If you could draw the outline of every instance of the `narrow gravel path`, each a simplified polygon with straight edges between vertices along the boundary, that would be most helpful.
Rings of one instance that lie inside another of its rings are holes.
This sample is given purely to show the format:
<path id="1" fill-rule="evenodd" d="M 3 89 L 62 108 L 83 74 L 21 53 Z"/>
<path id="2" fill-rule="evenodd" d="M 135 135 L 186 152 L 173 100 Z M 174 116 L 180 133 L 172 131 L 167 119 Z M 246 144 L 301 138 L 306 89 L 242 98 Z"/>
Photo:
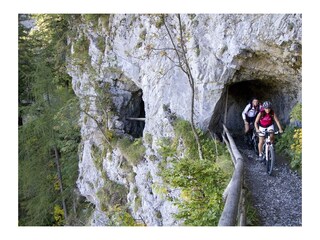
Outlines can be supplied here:
<path id="1" fill-rule="evenodd" d="M 280 156 L 276 156 L 276 161 L 274 171 L 270 177 L 266 172 L 266 166 L 262 163 L 257 161 L 255 153 L 239 141 L 237 141 L 237 145 L 244 159 L 244 176 L 245 184 L 251 193 L 252 203 L 260 218 L 260 226 L 302 226 L 302 186 L 301 177 L 295 172 L 290 169 L 287 161 Z"/>

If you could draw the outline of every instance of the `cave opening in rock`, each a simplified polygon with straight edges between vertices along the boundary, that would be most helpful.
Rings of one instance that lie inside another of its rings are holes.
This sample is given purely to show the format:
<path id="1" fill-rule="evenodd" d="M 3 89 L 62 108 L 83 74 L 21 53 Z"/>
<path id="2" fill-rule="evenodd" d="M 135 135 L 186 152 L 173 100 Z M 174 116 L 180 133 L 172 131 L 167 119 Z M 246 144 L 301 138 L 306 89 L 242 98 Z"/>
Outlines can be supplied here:
<path id="1" fill-rule="evenodd" d="M 143 132 L 145 125 L 145 108 L 143 98 L 142 99 L 143 93 L 141 89 L 139 90 L 131 93 L 131 98 L 126 108 L 126 118 L 124 121 L 124 131 L 129 134 L 135 138 L 139 138 L 143 136 Z"/>
<path id="2" fill-rule="evenodd" d="M 214 132 L 221 132 L 224 119 L 226 99 L 227 99 L 227 108 L 226 127 L 234 133 L 242 133 L 244 128 L 241 114 L 243 110 L 253 96 L 257 97 L 261 103 L 266 100 L 271 101 L 274 107 L 274 109 L 283 127 L 289 123 L 291 109 L 299 100 L 299 89 L 293 84 L 287 81 L 281 81 L 278 79 L 255 79 L 251 80 L 247 80 L 234 83 L 225 86 L 224 90 L 220 98 L 215 107 L 209 128 Z"/>

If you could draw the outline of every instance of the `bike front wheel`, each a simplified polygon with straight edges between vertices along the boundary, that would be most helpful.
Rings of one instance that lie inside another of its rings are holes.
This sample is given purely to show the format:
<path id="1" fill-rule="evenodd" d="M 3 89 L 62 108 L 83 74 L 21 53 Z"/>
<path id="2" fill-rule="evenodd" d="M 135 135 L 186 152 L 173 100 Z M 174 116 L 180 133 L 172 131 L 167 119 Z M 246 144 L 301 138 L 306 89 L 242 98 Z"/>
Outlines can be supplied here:
<path id="1" fill-rule="evenodd" d="M 271 145 L 269 148 L 268 155 L 267 168 L 267 172 L 270 176 L 271 175 L 274 167 L 275 161 L 275 155 L 273 146 Z"/>

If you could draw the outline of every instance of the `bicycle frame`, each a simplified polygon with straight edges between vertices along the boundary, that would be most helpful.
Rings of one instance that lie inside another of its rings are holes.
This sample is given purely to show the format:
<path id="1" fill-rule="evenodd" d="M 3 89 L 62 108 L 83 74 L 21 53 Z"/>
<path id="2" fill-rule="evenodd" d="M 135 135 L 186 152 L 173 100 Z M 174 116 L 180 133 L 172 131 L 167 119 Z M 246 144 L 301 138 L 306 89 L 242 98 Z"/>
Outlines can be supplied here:
<path id="1" fill-rule="evenodd" d="M 266 162 L 265 163 L 267 167 L 267 172 L 270 176 L 271 175 L 275 161 L 275 157 L 274 153 L 273 144 L 271 141 L 271 139 L 270 134 L 272 133 L 275 135 L 279 134 L 278 133 L 278 131 L 276 132 L 270 132 L 266 131 L 264 132 L 265 138 L 263 148 L 263 156 Z M 271 151 L 270 154 L 269 156 L 269 151 Z M 268 158 L 271 156 L 271 159 Z M 269 162 L 270 161 L 272 162 Z"/>
<path id="2" fill-rule="evenodd" d="M 270 132 L 265 131 L 267 132 L 265 132 L 264 148 L 264 153 L 266 161 L 270 160 L 268 159 L 269 157 L 268 150 L 269 152 L 270 145 L 272 145 L 271 141 Z"/>

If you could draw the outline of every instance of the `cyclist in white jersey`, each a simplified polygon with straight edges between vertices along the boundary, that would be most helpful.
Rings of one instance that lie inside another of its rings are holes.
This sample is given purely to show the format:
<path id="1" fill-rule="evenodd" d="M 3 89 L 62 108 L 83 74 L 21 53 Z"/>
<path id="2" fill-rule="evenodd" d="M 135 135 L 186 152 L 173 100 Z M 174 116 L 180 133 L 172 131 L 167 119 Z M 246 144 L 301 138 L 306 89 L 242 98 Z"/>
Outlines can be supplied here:
<path id="1" fill-rule="evenodd" d="M 244 133 L 247 134 L 249 130 L 250 123 L 254 123 L 256 117 L 260 111 L 260 109 L 259 100 L 255 97 L 253 97 L 250 102 L 244 109 L 242 112 L 242 118 L 244 122 Z"/>
<path id="2" fill-rule="evenodd" d="M 244 122 L 245 132 L 245 140 L 247 140 L 248 136 L 247 136 L 249 131 L 250 123 L 254 124 L 255 120 L 256 117 L 260 110 L 259 100 L 255 97 L 253 97 L 250 102 L 251 103 L 247 104 L 242 113 L 242 118 Z"/>

